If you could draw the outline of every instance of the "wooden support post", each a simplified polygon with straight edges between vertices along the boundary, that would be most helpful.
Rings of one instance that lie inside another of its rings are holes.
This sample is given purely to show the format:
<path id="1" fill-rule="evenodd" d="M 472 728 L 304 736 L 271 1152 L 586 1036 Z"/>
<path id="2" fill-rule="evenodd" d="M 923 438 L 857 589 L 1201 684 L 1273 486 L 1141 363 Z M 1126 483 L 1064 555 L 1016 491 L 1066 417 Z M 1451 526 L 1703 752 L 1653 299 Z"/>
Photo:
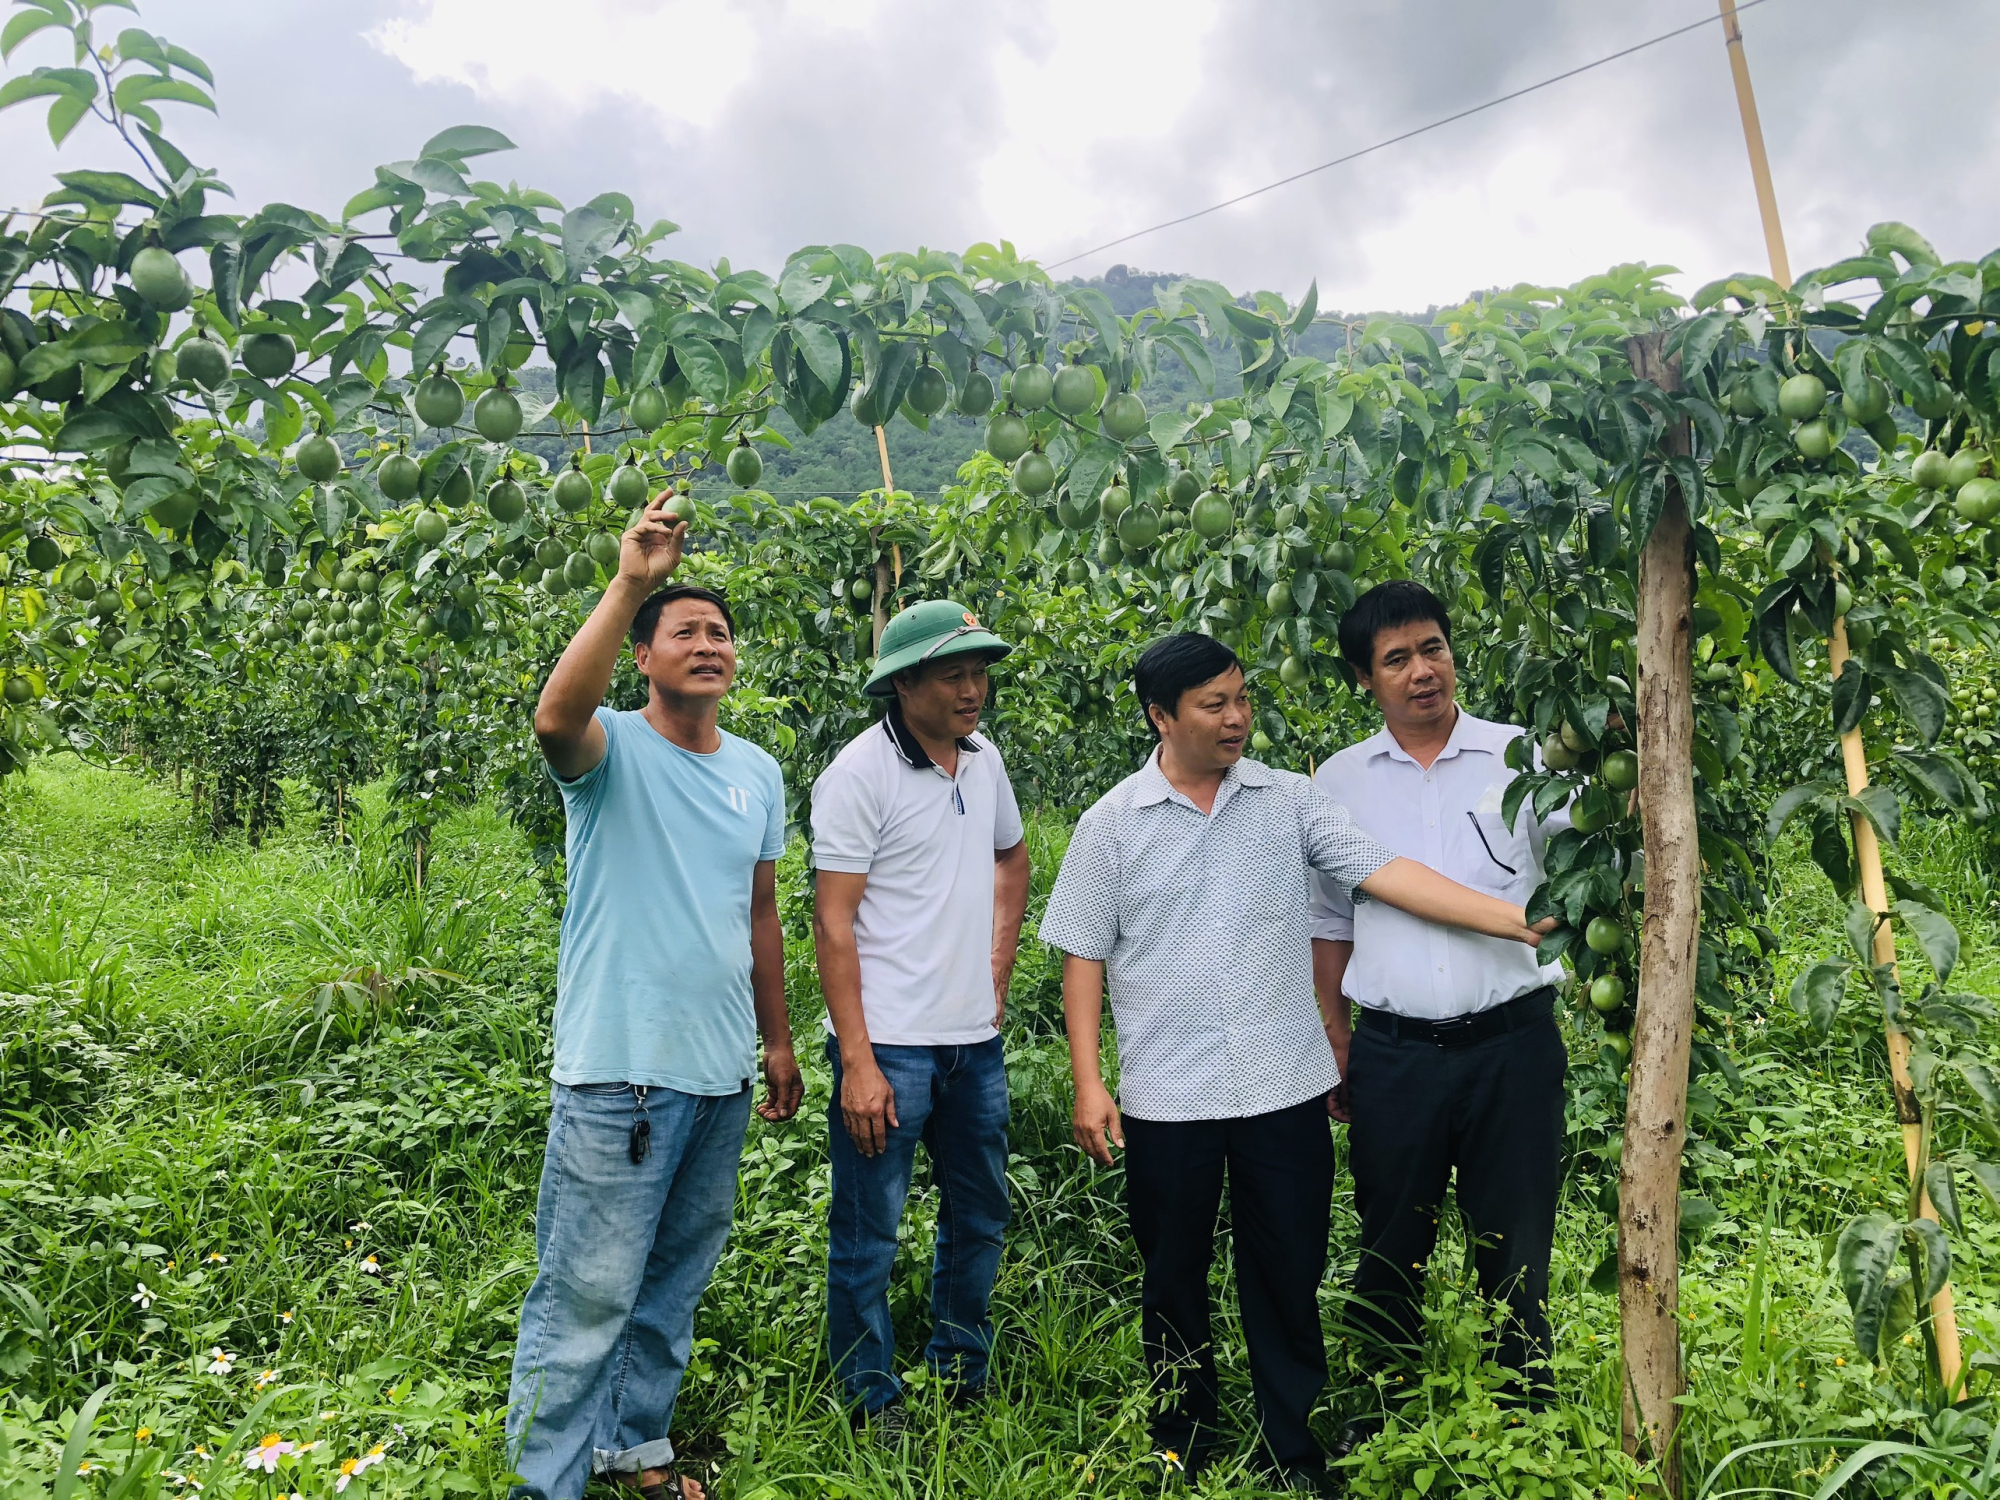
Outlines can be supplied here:
<path id="1" fill-rule="evenodd" d="M 1719 0 L 1726 41 L 1767 247 L 1772 278 L 1782 286 L 1791 286 L 1789 261 L 1734 0 Z M 1908 1069 L 1908 1038 L 1891 1029 L 1887 1037 L 1896 1112 L 1904 1134 L 1907 1168 L 1914 1182 L 1920 1157 L 1921 1113 Z M 1930 1304 L 1940 1379 L 1956 1397 L 1963 1364 L 1951 1286 L 1947 1284 Z M 1851 823 L 1863 901 L 1878 915 L 1889 908 L 1878 837 L 1867 817 L 1855 813 Z M 1841 755 L 1849 793 L 1856 796 L 1870 784 L 1865 750 L 1859 727 L 1840 736 Z M 1829 643 L 1830 670 L 1837 679 L 1849 654 L 1844 618 L 1836 619 Z M 1874 937 L 1874 961 L 1879 965 L 1896 963 L 1894 935 L 1887 923 L 1880 923 Z M 1927 1195 L 1920 1195 L 1921 1216 L 1936 1217 Z"/>
<path id="2" fill-rule="evenodd" d="M 888 619 L 887 602 L 894 584 L 900 581 L 900 548 L 896 548 L 894 563 L 894 577 L 892 581 L 890 560 L 881 553 L 878 530 L 870 532 L 876 549 L 875 580 L 872 609 L 874 646 L 878 653 L 880 640 Z M 877 441 L 885 498 L 894 488 L 884 429 L 880 424 L 874 430 Z"/>
<path id="3" fill-rule="evenodd" d="M 1919 1215 L 1936 1220 L 1936 1210 L 1917 1182 L 1923 1128 L 1922 1111 L 1909 1068 L 1909 1042 L 1906 1034 L 1889 1026 L 1886 1036 L 1894 1105 L 1905 1147 L 1906 1169 L 1919 1194 Z M 1948 1282 L 1930 1302 L 1939 1377 L 1954 1401 L 1962 1395 L 1963 1364 L 1952 1286 Z M 1863 815 L 1853 814 L 1851 826 L 1863 902 L 1877 915 L 1888 911 L 1889 899 L 1875 826 Z M 1850 795 L 1856 796 L 1869 785 L 1867 755 L 1859 727 L 1840 735 L 1841 758 Z M 1850 655 L 1844 618 L 1836 619 L 1829 643 L 1829 662 L 1836 680 Z M 1887 922 L 1879 922 L 1873 937 L 1873 958 L 1876 965 L 1896 965 L 1895 935 Z"/>
<path id="4" fill-rule="evenodd" d="M 1678 1320 L 1679 1181 L 1684 1143 L 1701 891 L 1699 833 L 1693 788 L 1692 623 L 1693 546 L 1690 518 L 1678 484 L 1668 476 L 1663 510 L 1641 554 L 1636 630 L 1639 781 L 1637 792 L 1646 862 L 1637 995 L 1621 1169 L 1618 1250 L 1624 1440 L 1627 1451 L 1654 1462 L 1665 1494 L 1679 1495 L 1679 1400 L 1684 1388 Z M 1663 333 L 1635 337 L 1628 344 L 1635 376 L 1670 392 L 1679 390 L 1679 367 L 1662 358 Z M 1670 454 L 1690 452 L 1685 425 L 1669 431 L 1663 445 Z"/>
<path id="5" fill-rule="evenodd" d="M 1736 0 L 1719 0 L 1728 54 L 1753 177 L 1772 276 L 1781 286 L 1790 287 L 1792 278 L 1770 170 L 1736 8 Z"/>

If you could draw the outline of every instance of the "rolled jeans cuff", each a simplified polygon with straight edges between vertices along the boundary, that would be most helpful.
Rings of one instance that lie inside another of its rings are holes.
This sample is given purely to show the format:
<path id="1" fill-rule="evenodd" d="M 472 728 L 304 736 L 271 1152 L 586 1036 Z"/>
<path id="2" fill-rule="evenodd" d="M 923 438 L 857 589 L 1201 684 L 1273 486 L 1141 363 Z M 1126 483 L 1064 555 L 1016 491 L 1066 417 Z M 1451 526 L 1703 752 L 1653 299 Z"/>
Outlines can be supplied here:
<path id="1" fill-rule="evenodd" d="M 671 1440 L 663 1437 L 623 1450 L 593 1449 L 592 1472 L 597 1475 L 620 1473 L 637 1473 L 649 1469 L 665 1468 L 673 1463 L 675 1454 Z"/>

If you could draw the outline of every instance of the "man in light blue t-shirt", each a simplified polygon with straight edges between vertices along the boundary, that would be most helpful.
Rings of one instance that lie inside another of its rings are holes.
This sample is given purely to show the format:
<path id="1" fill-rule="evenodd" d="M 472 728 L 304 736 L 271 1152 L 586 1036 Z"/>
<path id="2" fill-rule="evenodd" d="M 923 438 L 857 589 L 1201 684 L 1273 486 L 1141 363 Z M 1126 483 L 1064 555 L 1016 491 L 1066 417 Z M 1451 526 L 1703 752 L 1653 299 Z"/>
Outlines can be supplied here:
<path id="1" fill-rule="evenodd" d="M 665 491 L 622 537 L 617 575 L 555 668 L 536 708 L 535 733 L 568 808 L 568 901 L 561 926 L 551 1124 L 537 1210 L 538 1273 L 524 1304 L 507 1420 L 510 1460 L 522 1479 L 513 1494 L 538 1500 L 579 1500 L 589 1474 L 601 1474 L 649 1499 L 703 1500 L 700 1485 L 677 1475 L 668 1429 L 691 1345 L 693 1313 L 727 1238 L 761 1032 L 766 1096 L 756 1113 L 773 1122 L 795 1114 L 803 1091 L 787 1021 L 774 865 L 784 846 L 785 798 L 780 768 L 767 753 L 719 729 L 716 711 L 736 672 L 733 622 L 723 598 L 701 587 L 665 585 L 680 561 L 686 526 L 664 514 Z M 642 711 L 614 712 L 601 702 L 628 634 L 650 698 Z"/>

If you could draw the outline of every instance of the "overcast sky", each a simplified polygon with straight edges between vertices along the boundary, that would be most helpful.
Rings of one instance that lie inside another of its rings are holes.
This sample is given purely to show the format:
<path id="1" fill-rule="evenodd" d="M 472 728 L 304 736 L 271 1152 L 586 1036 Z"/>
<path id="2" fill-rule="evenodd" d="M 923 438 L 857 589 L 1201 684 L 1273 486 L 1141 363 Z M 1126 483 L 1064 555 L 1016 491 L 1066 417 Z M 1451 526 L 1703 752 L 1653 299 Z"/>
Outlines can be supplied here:
<path id="1" fill-rule="evenodd" d="M 776 268 L 795 246 L 843 239 L 880 251 L 1004 238 L 1046 262 L 1291 173 L 1715 12 L 1711 0 L 1000 0 L 975 7 L 891 0 L 149 0 L 138 23 L 204 56 L 217 73 L 220 117 L 170 105 L 171 135 L 235 187 L 240 209 L 284 199 L 334 215 L 379 162 L 411 154 L 435 130 L 464 121 L 497 126 L 522 147 L 481 165 L 574 203 L 613 188 L 684 229 L 669 245 L 684 259 Z M 1069 269 L 1093 274 L 1115 261 L 1297 295 L 1316 276 L 1326 309 L 1419 308 L 1497 284 L 1570 281 L 1622 260 L 1673 264 L 1697 281 L 1767 264 L 1719 25 L 1209 217 L 1090 257 Z M 1764 0 L 1742 18 L 1795 271 L 1849 254 L 1875 219 L 1907 219 L 1951 257 L 1976 257 L 2000 245 L 2000 111 L 1992 107 L 1990 60 L 2000 53 L 2000 7 L 1991 0 Z M 0 116 L 0 201 L 33 206 L 59 166 L 114 166 L 123 148 L 88 123 L 55 153 L 37 101 Z M 11 69 L 69 61 L 43 36 L 16 52 Z"/>

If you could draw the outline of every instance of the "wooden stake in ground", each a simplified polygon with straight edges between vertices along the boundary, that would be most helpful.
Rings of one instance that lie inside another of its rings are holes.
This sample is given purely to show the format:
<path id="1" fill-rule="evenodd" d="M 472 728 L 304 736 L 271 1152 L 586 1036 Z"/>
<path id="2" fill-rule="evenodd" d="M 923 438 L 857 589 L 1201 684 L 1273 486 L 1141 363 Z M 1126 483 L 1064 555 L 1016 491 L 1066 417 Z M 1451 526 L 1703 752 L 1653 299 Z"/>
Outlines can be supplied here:
<path id="1" fill-rule="evenodd" d="M 1684 1140 L 1700 902 L 1700 859 L 1692 774 L 1692 536 L 1688 512 L 1677 482 L 1668 476 L 1663 511 L 1641 555 L 1637 612 L 1638 799 L 1645 856 L 1644 911 L 1620 1184 L 1618 1251 L 1624 1441 L 1628 1452 L 1655 1462 L 1664 1492 L 1679 1495 L 1678 1405 L 1684 1386 L 1678 1319 L 1679 1178 Z M 1652 333 L 1629 341 L 1634 375 L 1670 392 L 1679 390 L 1679 369 L 1662 358 L 1663 333 Z M 1664 444 L 1669 453 L 1687 455 L 1691 445 L 1683 425 L 1669 432 Z"/>
<path id="2" fill-rule="evenodd" d="M 879 654 L 879 641 L 888 621 L 887 601 L 892 590 L 891 562 L 881 553 L 879 530 L 870 532 L 876 549 L 875 578 L 872 609 L 874 646 Z M 874 429 L 878 447 L 885 495 L 894 489 L 884 429 L 878 424 Z M 900 557 L 898 548 L 894 582 L 900 582 Z"/>
<path id="3" fill-rule="evenodd" d="M 1770 170 L 1734 0 L 1719 0 L 1728 51 L 1767 247 L 1772 279 L 1789 288 L 1792 278 Z M 1921 1115 L 1908 1066 L 1908 1038 L 1891 1028 L 1887 1038 L 1895 1105 L 1904 1136 L 1908 1173 L 1915 1179 L 1920 1153 Z M 1888 910 L 1887 892 L 1876 831 L 1865 815 L 1850 815 L 1863 901 L 1878 915 Z M 1930 1303 L 1941 1380 L 1955 1397 L 1963 1364 L 1951 1287 L 1948 1283 Z M 1869 784 L 1867 760 L 1859 726 L 1840 735 L 1840 748 L 1849 794 L 1857 797 Z M 1836 619 L 1829 645 L 1830 670 L 1837 679 L 1849 654 L 1844 618 Z M 1874 963 L 1894 965 L 1896 955 L 1893 933 L 1886 921 L 1877 924 L 1874 940 Z M 1927 1194 L 1919 1198 L 1922 1217 L 1936 1218 Z"/>

